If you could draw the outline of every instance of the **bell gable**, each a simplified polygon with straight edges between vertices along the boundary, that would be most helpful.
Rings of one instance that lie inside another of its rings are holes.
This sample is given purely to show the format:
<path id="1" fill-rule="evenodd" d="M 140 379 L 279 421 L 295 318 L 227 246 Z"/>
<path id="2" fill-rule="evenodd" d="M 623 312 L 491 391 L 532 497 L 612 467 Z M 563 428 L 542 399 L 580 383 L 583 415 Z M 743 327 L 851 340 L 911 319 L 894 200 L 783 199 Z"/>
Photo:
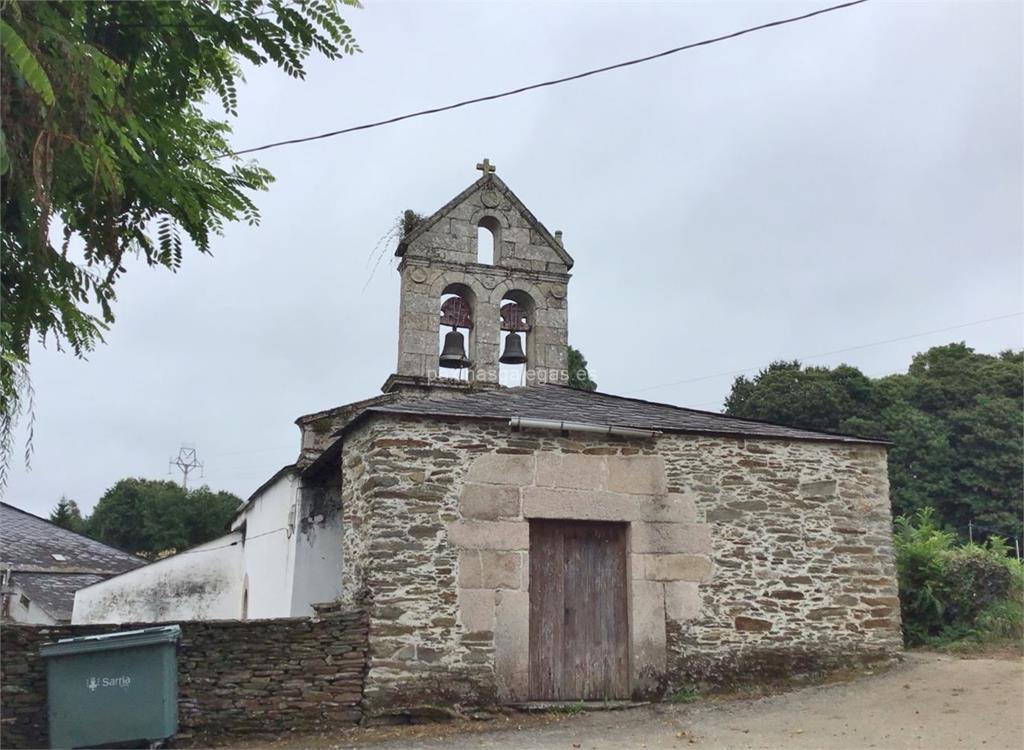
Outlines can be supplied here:
<path id="1" fill-rule="evenodd" d="M 395 256 L 425 258 L 460 264 L 480 263 L 478 236 L 482 227 L 493 235 L 493 261 L 484 264 L 505 268 L 538 271 L 566 272 L 573 266 L 573 260 L 563 247 L 560 238 L 550 232 L 529 210 L 500 177 L 489 171 L 437 211 L 421 221 L 401 239 Z"/>

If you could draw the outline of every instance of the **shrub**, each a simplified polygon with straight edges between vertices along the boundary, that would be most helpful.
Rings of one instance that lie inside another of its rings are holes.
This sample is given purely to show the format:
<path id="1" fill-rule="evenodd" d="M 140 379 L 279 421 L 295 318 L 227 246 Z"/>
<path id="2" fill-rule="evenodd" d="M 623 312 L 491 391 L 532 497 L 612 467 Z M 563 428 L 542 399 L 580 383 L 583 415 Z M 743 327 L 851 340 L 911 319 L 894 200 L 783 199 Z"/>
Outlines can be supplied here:
<path id="1" fill-rule="evenodd" d="M 944 579 L 948 609 L 945 614 L 946 622 L 974 622 L 982 610 L 1008 597 L 1011 589 L 1011 573 L 1009 567 L 987 550 L 972 544 L 949 555 L 945 566 Z"/>
<path id="2" fill-rule="evenodd" d="M 896 519 L 895 548 L 904 638 L 907 645 L 944 645 L 959 641 L 986 642 L 1024 638 L 1024 568 L 1019 561 L 1009 557 L 1005 540 L 993 538 L 984 546 L 972 544 L 961 547 L 954 547 L 954 535 L 938 527 L 931 509 L 924 508 L 911 517 L 901 516 Z"/>
<path id="3" fill-rule="evenodd" d="M 905 641 L 909 644 L 918 644 L 937 634 L 943 626 L 946 607 L 942 589 L 946 565 L 946 554 L 952 546 L 953 535 L 940 529 L 935 521 L 932 509 L 923 507 L 913 517 L 901 516 L 896 519 L 895 547 L 901 609 Z"/>

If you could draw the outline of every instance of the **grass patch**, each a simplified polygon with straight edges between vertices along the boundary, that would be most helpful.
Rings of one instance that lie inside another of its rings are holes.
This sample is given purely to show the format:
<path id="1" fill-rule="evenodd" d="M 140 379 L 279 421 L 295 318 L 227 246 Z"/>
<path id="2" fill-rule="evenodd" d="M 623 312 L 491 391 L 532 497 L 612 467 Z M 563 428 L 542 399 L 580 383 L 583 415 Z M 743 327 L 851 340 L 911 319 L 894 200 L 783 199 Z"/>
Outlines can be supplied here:
<path id="1" fill-rule="evenodd" d="M 548 709 L 548 713 L 558 715 L 579 715 L 585 711 L 584 705 L 580 702 L 578 703 L 570 703 L 552 706 Z"/>
<path id="2" fill-rule="evenodd" d="M 692 703 L 700 699 L 700 693 L 695 687 L 683 687 L 676 691 L 668 698 L 668 702 L 675 704 L 683 704 Z"/>

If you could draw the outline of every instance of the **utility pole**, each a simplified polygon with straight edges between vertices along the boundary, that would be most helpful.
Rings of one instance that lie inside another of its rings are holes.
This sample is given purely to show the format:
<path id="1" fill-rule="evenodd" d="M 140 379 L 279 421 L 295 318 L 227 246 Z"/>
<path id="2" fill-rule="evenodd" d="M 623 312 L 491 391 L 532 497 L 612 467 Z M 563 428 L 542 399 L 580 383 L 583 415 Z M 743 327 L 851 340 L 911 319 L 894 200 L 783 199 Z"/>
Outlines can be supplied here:
<path id="1" fill-rule="evenodd" d="M 969 543 L 973 543 L 973 521 L 969 521 L 968 527 L 969 533 Z"/>
<path id="2" fill-rule="evenodd" d="M 172 457 L 169 461 L 168 475 L 172 473 L 172 466 L 176 466 L 182 472 L 182 487 L 187 491 L 189 474 L 196 469 L 200 470 L 200 476 L 203 476 L 202 472 L 204 465 L 198 460 L 195 445 L 182 444 L 177 457 Z"/>

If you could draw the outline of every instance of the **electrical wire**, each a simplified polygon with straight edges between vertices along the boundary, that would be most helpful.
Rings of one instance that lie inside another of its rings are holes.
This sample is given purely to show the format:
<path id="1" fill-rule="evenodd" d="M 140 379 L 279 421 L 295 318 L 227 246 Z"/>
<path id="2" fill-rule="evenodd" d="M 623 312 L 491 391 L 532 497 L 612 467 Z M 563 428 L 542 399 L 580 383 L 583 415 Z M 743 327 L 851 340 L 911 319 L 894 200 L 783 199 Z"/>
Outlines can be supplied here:
<path id="1" fill-rule="evenodd" d="M 489 101 L 505 98 L 541 88 L 549 87 L 648 62 L 688 50 L 721 42 L 759 31 L 789 24 L 861 4 L 869 0 L 854 0 L 792 17 L 776 20 L 723 35 L 684 45 L 653 54 L 609 65 L 564 77 L 524 86 L 503 92 L 469 99 L 451 104 L 389 118 L 382 120 L 314 135 L 275 142 L 255 147 L 243 149 L 218 155 L 215 159 L 264 151 L 274 148 L 320 140 L 358 131 L 366 130 L 410 119 L 439 113 Z"/>
<path id="2" fill-rule="evenodd" d="M 891 343 L 899 342 L 921 337 L 1000 320 L 1007 319 L 1024 315 L 1024 311 L 1012 313 L 964 323 L 914 334 L 907 335 L 810 355 L 795 357 L 799 361 L 824 357 Z M 634 395 L 639 393 L 722 377 L 742 374 L 763 369 L 763 365 L 722 372 L 646 387 L 629 392 L 627 395 Z"/>

